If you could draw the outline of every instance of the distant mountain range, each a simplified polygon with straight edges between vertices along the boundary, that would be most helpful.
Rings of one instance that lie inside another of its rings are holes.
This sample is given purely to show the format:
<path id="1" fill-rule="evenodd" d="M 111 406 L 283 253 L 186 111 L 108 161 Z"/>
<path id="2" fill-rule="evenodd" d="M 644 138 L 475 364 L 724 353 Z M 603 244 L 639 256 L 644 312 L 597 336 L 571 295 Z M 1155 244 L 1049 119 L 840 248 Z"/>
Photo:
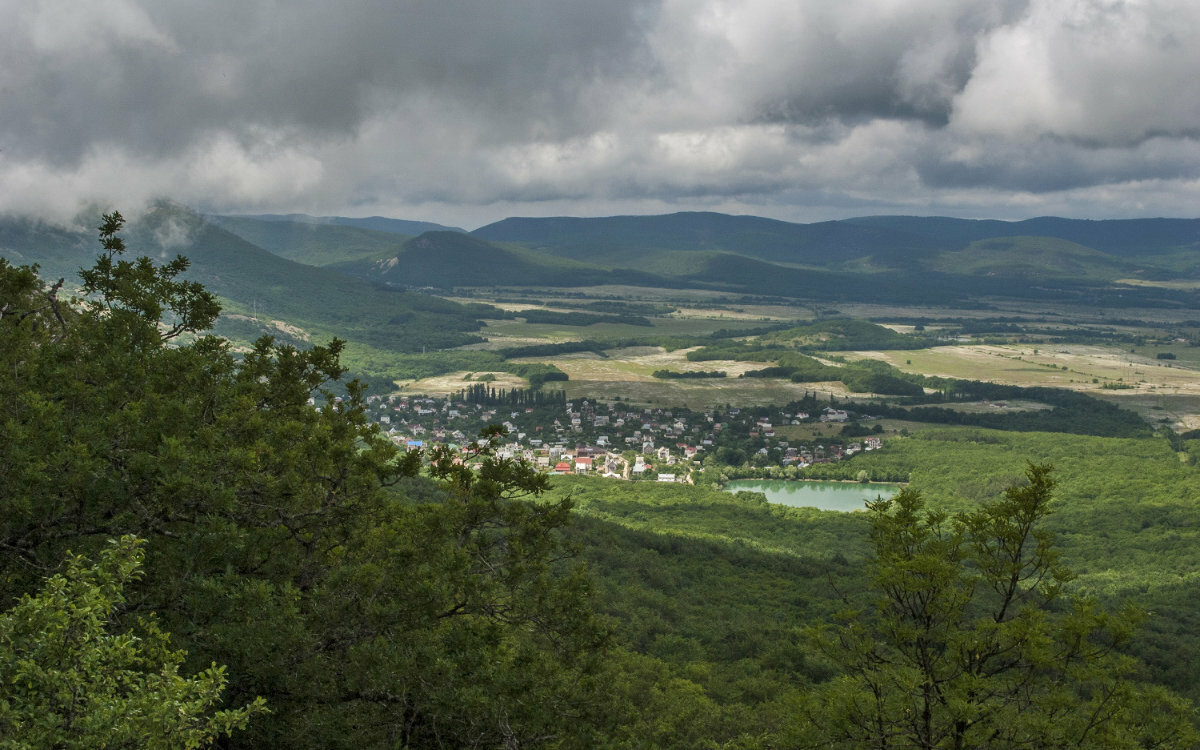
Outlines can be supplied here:
<path id="1" fill-rule="evenodd" d="M 413 293 L 318 266 L 299 263 L 272 252 L 181 206 L 162 202 L 129 224 L 123 233 L 130 256 L 145 255 L 158 260 L 183 255 L 192 262 L 186 278 L 200 282 L 223 299 L 226 311 L 240 317 L 224 316 L 217 330 L 244 340 L 266 333 L 279 334 L 266 321 L 281 320 L 325 337 L 335 336 L 394 351 L 417 351 L 455 346 L 478 341 L 479 311 L 431 295 Z M 63 277 L 76 282 L 78 269 L 92 265 L 100 250 L 95 232 L 61 229 L 25 219 L 0 220 L 0 256 L 20 264 L 39 263 L 44 279 Z M 321 226 L 320 233 L 344 239 L 345 226 Z M 386 234 L 392 243 L 404 238 Z M 295 228 L 279 225 L 287 232 Z"/>
<path id="2" fill-rule="evenodd" d="M 1154 306 L 1200 309 L 1200 294 L 1184 285 L 1163 282 L 1200 280 L 1200 220 L 1164 219 L 1085 221 L 1046 217 L 1017 222 L 888 216 L 799 224 L 754 217 L 702 213 L 594 218 L 511 218 L 468 232 L 439 225 L 376 217 L 356 219 L 299 215 L 202 216 L 175 204 L 162 203 L 131 225 L 127 237 L 132 252 L 158 257 L 186 254 L 193 262 L 192 276 L 226 299 L 229 310 L 262 314 L 389 349 L 406 351 L 453 346 L 472 341 L 487 307 L 458 305 L 414 290 L 451 290 L 457 287 L 571 287 L 613 285 L 706 289 L 744 295 L 809 299 L 826 302 L 871 301 L 905 304 L 972 304 L 995 298 L 1055 300 L 1105 307 Z M 98 250 L 93 232 L 60 229 L 27 219 L 0 219 L 0 255 L 18 263 L 39 262 L 46 276 L 69 276 L 92 262 Z"/>
<path id="3" fill-rule="evenodd" d="M 1064 240 L 1121 260 L 1131 257 L 1148 260 L 1193 261 L 1191 271 L 1195 274 L 1200 257 L 1192 259 L 1188 255 L 1200 249 L 1200 220 L 1154 219 L 1091 221 L 1047 217 L 1015 222 L 927 217 L 880 216 L 806 224 L 796 224 L 762 218 L 708 213 L 681 213 L 658 216 L 631 216 L 590 219 L 560 218 L 511 218 L 474 230 L 474 235 L 490 241 L 516 243 L 558 255 L 594 257 L 613 249 L 645 251 L 724 251 L 771 262 L 820 267 L 844 267 L 856 263 L 876 268 L 905 268 L 947 252 L 963 250 L 977 241 L 1001 238 L 1038 237 Z"/>
<path id="4" fill-rule="evenodd" d="M 431 222 L 402 220 L 377 216 L 357 218 L 330 216 L 316 217 L 304 214 L 260 214 L 256 215 L 221 216 L 210 216 L 205 218 L 220 219 L 250 219 L 266 222 L 317 225 L 330 225 L 351 227 L 373 231 L 413 236 L 429 231 L 448 231 L 465 232 L 463 229 L 441 225 Z"/>

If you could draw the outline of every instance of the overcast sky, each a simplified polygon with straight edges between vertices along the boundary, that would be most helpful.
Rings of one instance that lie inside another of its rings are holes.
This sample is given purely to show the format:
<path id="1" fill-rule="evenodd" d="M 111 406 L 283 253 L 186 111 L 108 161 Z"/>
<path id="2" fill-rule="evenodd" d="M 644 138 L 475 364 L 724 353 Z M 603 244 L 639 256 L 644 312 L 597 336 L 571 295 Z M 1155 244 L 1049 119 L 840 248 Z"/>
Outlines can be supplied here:
<path id="1" fill-rule="evenodd" d="M 132 213 L 150 199 L 164 196 L 205 211 L 381 215 L 475 228 L 507 216 L 597 215 L 712 210 L 804 221 L 890 213 L 1006 218 L 1057 215 L 1076 217 L 1200 216 L 1200 3 L 1195 0 L 117 0 L 0 0 L 0 211 L 68 216 L 91 202 Z"/>

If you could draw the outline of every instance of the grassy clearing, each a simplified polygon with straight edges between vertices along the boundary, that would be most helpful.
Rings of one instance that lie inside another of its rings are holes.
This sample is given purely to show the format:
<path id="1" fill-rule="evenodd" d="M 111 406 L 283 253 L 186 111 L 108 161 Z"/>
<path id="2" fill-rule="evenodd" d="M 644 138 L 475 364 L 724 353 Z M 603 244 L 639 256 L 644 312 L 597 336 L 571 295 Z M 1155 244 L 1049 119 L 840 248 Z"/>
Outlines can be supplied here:
<path id="1" fill-rule="evenodd" d="M 1165 280 L 1161 281 L 1141 279 L 1131 279 L 1127 278 L 1114 280 L 1118 283 L 1133 286 L 1162 288 L 1165 289 L 1188 290 L 1200 289 L 1200 281 L 1194 280 Z"/>
<path id="2" fill-rule="evenodd" d="M 533 358 L 515 361 L 548 362 L 567 372 L 570 379 L 565 385 L 569 397 L 589 397 L 613 400 L 620 396 L 621 400 L 702 409 L 726 404 L 743 405 L 780 404 L 800 398 L 815 386 L 770 379 L 740 379 L 739 374 L 762 367 L 761 363 L 725 361 L 690 362 L 686 358 L 687 349 L 668 352 L 659 347 L 632 347 L 608 352 L 609 357 L 603 358 L 591 353 L 578 353 L 549 358 Z M 727 378 L 695 380 L 666 380 L 654 378 L 652 372 L 663 369 L 682 371 L 719 370 L 729 373 Z M 819 389 L 843 395 L 847 392 L 838 384 L 820 384 Z"/>
<path id="3" fill-rule="evenodd" d="M 533 324 L 518 320 L 489 320 L 481 333 L 495 347 L 521 344 L 572 341 L 591 339 L 603 340 L 681 336 L 705 336 L 721 329 L 748 329 L 764 325 L 764 321 L 757 318 L 687 317 L 657 317 L 649 319 L 654 323 L 652 327 L 623 324 L 599 323 L 586 326 L 573 326 L 557 324 Z"/>
<path id="4" fill-rule="evenodd" d="M 449 394 L 455 393 L 476 383 L 486 374 L 492 375 L 495 379 L 484 384 L 490 388 L 511 390 L 515 388 L 525 388 L 529 385 L 527 380 L 507 372 L 478 372 L 470 373 L 460 371 L 439 376 L 417 380 L 400 380 L 395 382 L 400 393 L 408 395 L 417 394 L 443 397 Z M 466 379 L 469 374 L 471 379 Z"/>
<path id="5" fill-rule="evenodd" d="M 1048 405 L 1032 401 L 1018 400 L 999 402 L 957 402 L 945 404 L 945 408 L 962 413 L 1006 413 L 1045 410 L 1050 409 Z"/>
<path id="6" fill-rule="evenodd" d="M 1176 429 L 1200 429 L 1200 351 L 1183 345 L 1125 348 L 1113 346 L 1071 345 L 1032 346 L 1028 345 L 968 345 L 899 352 L 856 352 L 850 357 L 882 359 L 905 371 L 928 375 L 989 381 L 1012 385 L 1057 387 L 1086 392 L 1135 411 L 1153 423 L 1169 425 Z M 1161 352 L 1175 353 L 1177 360 L 1159 360 L 1156 355 Z"/>
<path id="7" fill-rule="evenodd" d="M 1151 354 L 1133 352 L 1117 347 L 1082 345 L 1053 345 L 1046 347 L 1015 345 L 971 345 L 942 347 L 912 351 L 859 352 L 847 355 L 851 357 L 882 359 L 904 371 L 945 377 L 984 380 L 1020 386 L 1051 386 L 1086 391 L 1100 391 L 1105 384 L 1126 384 L 1142 390 L 1152 387 L 1200 394 L 1200 373 L 1190 367 L 1191 362 L 1157 360 L 1151 348 L 1143 348 Z"/>
<path id="8" fill-rule="evenodd" d="M 1068 344 L 957 345 L 913 351 L 869 351 L 844 354 L 848 358 L 879 358 L 906 372 L 1015 385 L 1055 387 L 1086 392 L 1137 411 L 1153 423 L 1188 429 L 1200 428 L 1200 348 L 1177 344 L 1133 347 Z M 603 299 L 673 305 L 677 312 L 652 319 L 653 327 L 601 323 L 587 326 L 532 324 L 519 320 L 491 320 L 481 333 L 489 342 L 469 347 L 492 349 L 551 342 L 630 339 L 653 341 L 655 336 L 702 336 L 720 329 L 755 328 L 774 321 L 804 321 L 831 315 L 878 318 L 947 317 L 947 310 L 846 303 L 827 307 L 762 303 L 720 292 L 607 286 L 575 290 L 579 293 L 566 298 L 559 289 L 503 290 L 503 295 L 530 294 L 538 301 L 500 303 L 507 311 L 535 307 L 556 310 L 577 309 L 581 302 Z M 586 353 L 525 360 L 553 363 L 571 377 L 565 388 L 571 397 L 623 398 L 640 402 L 694 407 L 785 403 L 815 389 L 820 393 L 850 396 L 840 384 L 793 384 L 782 380 L 740 379 L 736 376 L 763 364 L 722 361 L 691 363 L 684 358 L 685 351 L 667 352 L 651 345 L 610 351 L 607 359 Z M 957 317 L 1009 315 L 1040 322 L 1043 327 L 1055 320 L 1062 320 L 1064 334 L 1094 324 L 1109 332 L 1114 329 L 1104 312 L 1044 304 L 1037 309 L 998 302 L 991 309 L 951 311 Z M 731 378 L 674 382 L 654 379 L 651 374 L 660 368 L 678 371 L 725 370 Z M 462 387 L 457 374 L 424 381 L 405 382 L 405 390 L 447 393 Z M 1191 311 L 1126 310 L 1134 320 L 1167 320 Z M 381 365 L 382 353 L 356 346 L 349 359 Z M 1160 338 L 1167 329 L 1148 325 L 1120 330 L 1126 333 Z M 521 387 L 524 382 L 506 374 L 498 375 L 498 387 Z M 995 411 L 995 404 L 955 405 L 963 411 Z M 894 331 L 912 332 L 911 324 L 888 324 Z M 1031 404 L 1008 404 L 1007 410 L 1039 408 Z M 1174 359 L 1158 360 L 1158 354 L 1173 354 Z M 489 301 L 486 295 L 471 301 Z"/>
<path id="9" fill-rule="evenodd" d="M 618 399 L 639 404 L 679 407 L 699 410 L 727 405 L 748 406 L 783 404 L 803 397 L 805 390 L 803 385 L 763 379 L 722 379 L 698 381 L 661 380 L 630 382 L 610 381 L 573 380 L 565 384 L 568 398 L 588 397 L 611 401 Z"/>
<path id="10" fill-rule="evenodd" d="M 1101 392 L 1094 395 L 1136 412 L 1153 424 L 1168 426 L 1178 431 L 1200 429 L 1200 395 L 1190 394 L 1167 393 L 1153 389 L 1145 391 L 1131 391 Z"/>
<path id="11" fill-rule="evenodd" d="M 671 316 L 679 318 L 697 318 L 722 320 L 727 323 L 732 320 L 741 320 L 756 321 L 759 325 L 766 321 L 788 321 L 805 322 L 816 318 L 809 309 L 782 305 L 739 305 L 728 307 L 682 306 Z"/>

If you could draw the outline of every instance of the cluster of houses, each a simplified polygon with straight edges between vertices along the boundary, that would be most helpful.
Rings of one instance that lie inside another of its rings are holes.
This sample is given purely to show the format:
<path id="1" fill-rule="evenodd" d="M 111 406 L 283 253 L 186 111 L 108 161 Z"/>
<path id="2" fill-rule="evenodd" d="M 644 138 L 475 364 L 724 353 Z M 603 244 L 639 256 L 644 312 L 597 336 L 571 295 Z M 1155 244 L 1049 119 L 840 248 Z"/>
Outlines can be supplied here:
<path id="1" fill-rule="evenodd" d="M 586 400 L 532 407 L 493 406 L 435 397 L 373 395 L 367 398 L 368 414 L 396 445 L 415 450 L 441 444 L 465 449 L 486 425 L 500 424 L 508 431 L 498 452 L 501 457 L 521 458 L 553 474 L 583 474 L 626 479 L 691 482 L 694 472 L 702 471 L 705 456 L 724 446 L 735 446 L 759 465 L 801 466 L 842 460 L 861 451 L 881 448 L 880 437 L 856 438 L 849 442 L 834 438 L 816 445 L 794 445 L 776 434 L 776 426 L 819 422 L 847 422 L 852 416 L 846 411 L 829 406 L 810 410 L 773 407 L 700 411 L 637 407 L 620 402 L 611 403 Z"/>

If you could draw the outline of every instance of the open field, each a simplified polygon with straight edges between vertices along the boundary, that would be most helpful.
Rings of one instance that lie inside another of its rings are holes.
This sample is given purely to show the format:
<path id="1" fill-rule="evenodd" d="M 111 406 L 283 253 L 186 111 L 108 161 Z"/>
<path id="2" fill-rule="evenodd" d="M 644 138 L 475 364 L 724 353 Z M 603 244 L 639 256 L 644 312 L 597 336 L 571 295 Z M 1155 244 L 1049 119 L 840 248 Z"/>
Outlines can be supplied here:
<path id="1" fill-rule="evenodd" d="M 525 379 L 507 372 L 478 372 L 470 373 L 460 371 L 439 376 L 417 380 L 402 380 L 396 381 L 397 390 L 403 394 L 418 394 L 436 396 L 445 396 L 459 391 L 479 382 L 481 377 L 490 373 L 495 379 L 484 383 L 490 388 L 510 390 L 529 386 Z"/>
<path id="2" fill-rule="evenodd" d="M 939 319 L 976 319 L 1001 317 L 1017 319 L 1040 324 L 1059 322 L 1073 326 L 1083 323 L 1094 325 L 1111 325 L 1113 320 L 1138 321 L 1150 324 L 1174 324 L 1198 318 L 1197 310 L 1183 307 L 1125 308 L 1118 309 L 1092 308 L 1042 301 L 1018 301 L 986 298 L 979 300 L 985 307 L 962 309 L 930 306 L 926 307 L 855 302 L 839 302 L 824 308 L 836 308 L 836 314 L 826 311 L 823 316 L 847 317 L 872 320 L 878 322 L 916 318 Z"/>
<path id="3" fill-rule="evenodd" d="M 481 332 L 489 341 L 468 348 L 488 349 L 583 340 L 638 340 L 654 343 L 657 337 L 702 336 L 723 329 L 756 328 L 769 323 L 806 321 L 832 316 L 872 319 L 899 333 L 914 333 L 917 321 L 1006 317 L 1053 337 L 1117 335 L 1128 340 L 1172 341 L 1172 336 L 1192 335 L 1178 323 L 1198 317 L 1192 309 L 1103 310 L 1051 303 L 1029 304 L 987 299 L 985 308 L 964 310 L 855 303 L 792 305 L 711 291 L 607 286 L 573 290 L 571 295 L 548 289 L 495 290 L 506 300 L 498 305 L 507 310 L 537 308 L 568 311 L 595 299 L 672 305 L 677 310 L 669 315 L 650 317 L 653 327 L 603 323 L 584 326 L 530 323 L 519 320 L 490 320 Z M 909 373 L 1023 386 L 1055 387 L 1085 392 L 1136 411 L 1153 424 L 1165 424 L 1179 430 L 1200 428 L 1200 348 L 1179 339 L 1173 343 L 1144 344 L 1002 343 L 964 343 L 920 350 L 841 352 L 840 357 L 879 359 Z M 792 383 L 782 379 L 738 379 L 739 374 L 764 367 L 763 363 L 723 361 L 687 362 L 685 350 L 669 352 L 653 345 L 611 350 L 605 358 L 588 352 L 523 360 L 553 364 L 568 374 L 570 380 L 561 385 L 571 398 L 590 397 L 693 407 L 785 403 L 809 392 L 855 398 L 839 383 Z M 452 392 L 464 386 L 460 373 L 404 384 L 406 391 Z M 731 377 L 722 379 L 664 380 L 651 377 L 659 368 L 678 371 L 723 370 Z M 519 387 L 525 384 L 513 375 L 499 374 L 496 387 Z M 958 404 L 955 409 L 995 412 L 996 404 Z M 1040 408 L 1034 404 L 1013 404 L 1006 409 Z M 486 293 L 468 300 L 495 303 Z M 945 327 L 928 321 L 927 333 Z M 530 302 L 512 301 L 528 295 Z"/>
<path id="4" fill-rule="evenodd" d="M 716 307 L 694 306 L 680 307 L 670 317 L 688 319 L 692 318 L 729 321 L 734 320 L 755 321 L 759 324 L 770 321 L 793 320 L 797 321 L 810 320 L 814 317 L 802 309 L 783 306 L 759 305 L 740 305 L 736 307 Z"/>
<path id="5" fill-rule="evenodd" d="M 802 398 L 805 393 L 805 385 L 770 379 L 721 379 L 694 381 L 672 380 L 629 381 L 611 380 L 577 380 L 563 384 L 569 398 L 591 397 L 608 401 L 619 399 L 635 403 L 668 407 L 683 407 L 698 410 L 726 405 L 755 406 L 782 404 Z M 840 391 L 840 384 L 829 384 Z M 809 385 L 807 390 L 812 391 L 813 386 Z"/>
<path id="6" fill-rule="evenodd" d="M 984 380 L 1008 385 L 1056 387 L 1082 391 L 1136 411 L 1154 424 L 1166 424 L 1183 431 L 1200 427 L 1200 350 L 1188 347 L 1142 347 L 1133 352 L 1116 346 L 1074 345 L 1048 347 L 1024 345 L 961 345 L 909 351 L 868 351 L 845 353 L 846 358 L 881 359 L 906 372 L 953 378 Z M 854 398 L 840 383 L 793 383 L 780 379 L 738 378 L 741 373 L 761 368 L 764 363 L 721 360 L 696 362 L 686 360 L 687 349 L 668 352 L 660 347 L 642 346 L 609 350 L 607 358 L 589 352 L 515 360 L 551 363 L 566 372 L 570 380 L 561 385 L 571 398 L 586 397 L 621 400 L 701 409 L 726 404 L 747 406 L 786 403 L 814 390 L 824 397 Z M 451 394 L 469 384 L 463 371 L 437 377 L 398 383 L 405 393 Z M 730 377 L 717 379 L 669 380 L 654 378 L 652 372 L 662 369 L 681 371 L 721 370 Z M 954 408 L 970 411 L 1022 410 L 1039 407 L 1035 404 L 1013 402 L 1000 407 L 995 404 L 957 404 Z M 527 385 L 524 380 L 508 373 L 495 373 L 495 387 L 509 389 Z M 547 342 L 544 335 L 508 340 L 511 344 Z M 1156 353 L 1173 349 L 1177 360 L 1156 360 Z M 506 321 L 530 329 L 553 329 L 570 327 L 534 326 Z"/>
<path id="7" fill-rule="evenodd" d="M 1154 355 L 1156 351 L 1145 347 L 1135 352 L 1113 346 L 1079 345 L 1051 345 L 958 345 L 911 351 L 857 352 L 847 356 L 884 360 L 904 371 L 945 377 L 977 379 L 1022 386 L 1048 386 L 1100 392 L 1104 385 L 1125 384 L 1141 390 L 1153 388 L 1175 392 L 1200 394 L 1200 373 L 1186 360 L 1157 360 Z"/>
<path id="8" fill-rule="evenodd" d="M 584 326 L 574 326 L 559 324 L 527 323 L 521 320 L 489 320 L 480 334 L 488 339 L 488 344 L 478 345 L 471 348 L 494 349 L 540 343 L 553 343 L 591 339 L 604 340 L 682 336 L 701 336 L 710 334 L 720 329 L 754 328 L 764 325 L 764 320 L 757 318 L 710 317 L 655 317 L 650 319 L 653 323 L 652 327 L 624 324 L 600 323 Z"/>
<path id="9" fill-rule="evenodd" d="M 686 359 L 687 349 L 668 352 L 659 347 L 631 347 L 609 351 L 607 359 L 591 353 L 582 353 L 515 361 L 548 362 L 567 372 L 570 380 L 562 384 L 571 398 L 585 396 L 610 400 L 617 398 L 628 401 L 686 407 L 696 409 L 727 404 L 744 405 L 780 404 L 803 397 L 806 389 L 843 397 L 849 394 L 840 383 L 796 384 L 775 379 L 737 378 L 743 372 L 762 368 L 762 363 L 719 360 L 692 363 Z M 723 370 L 730 377 L 692 380 L 670 380 L 654 378 L 651 373 L 662 369 L 681 371 Z"/>
<path id="10" fill-rule="evenodd" d="M 904 371 L 945 377 L 983 380 L 1012 385 L 1057 387 L 1086 392 L 1138 412 L 1152 422 L 1169 424 L 1177 429 L 1200 429 L 1200 354 L 1195 347 L 1177 346 L 1141 347 L 1132 351 L 1116 346 L 1070 345 L 1035 346 L 1027 345 L 962 345 L 913 351 L 887 352 L 856 352 L 851 356 L 884 360 Z M 1176 353 L 1177 360 L 1160 360 L 1155 357 L 1160 352 Z"/>
<path id="11" fill-rule="evenodd" d="M 1006 413 L 1045 410 L 1052 407 L 1045 404 L 1031 401 L 1018 400 L 991 402 L 986 401 L 976 402 L 957 402 L 945 404 L 944 408 L 963 413 Z"/>
<path id="12" fill-rule="evenodd" d="M 1192 280 L 1160 280 L 1130 279 L 1116 279 L 1117 283 L 1133 286 L 1149 287 L 1186 290 L 1200 289 L 1200 281 Z"/>

